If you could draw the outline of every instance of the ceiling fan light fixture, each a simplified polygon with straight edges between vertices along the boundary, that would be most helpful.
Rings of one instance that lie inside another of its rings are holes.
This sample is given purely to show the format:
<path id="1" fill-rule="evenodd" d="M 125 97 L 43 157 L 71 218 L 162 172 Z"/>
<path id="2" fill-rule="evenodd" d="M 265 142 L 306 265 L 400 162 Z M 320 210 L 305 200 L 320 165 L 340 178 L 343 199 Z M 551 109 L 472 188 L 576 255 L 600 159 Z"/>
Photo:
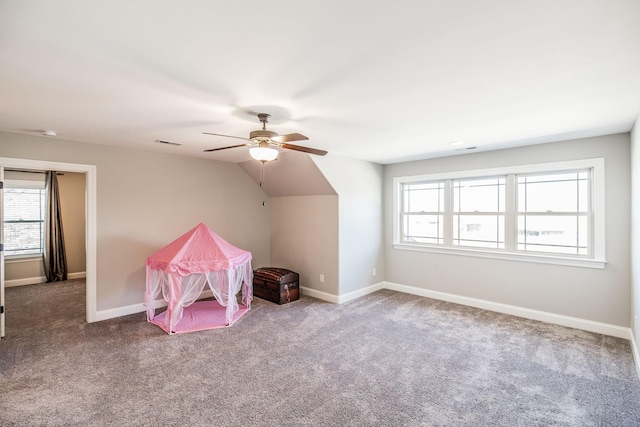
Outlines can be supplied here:
<path id="1" fill-rule="evenodd" d="M 254 147 L 249 150 L 251 157 L 258 161 L 265 162 L 272 161 L 276 159 L 279 153 L 275 148 L 258 146 L 260 147 Z"/>

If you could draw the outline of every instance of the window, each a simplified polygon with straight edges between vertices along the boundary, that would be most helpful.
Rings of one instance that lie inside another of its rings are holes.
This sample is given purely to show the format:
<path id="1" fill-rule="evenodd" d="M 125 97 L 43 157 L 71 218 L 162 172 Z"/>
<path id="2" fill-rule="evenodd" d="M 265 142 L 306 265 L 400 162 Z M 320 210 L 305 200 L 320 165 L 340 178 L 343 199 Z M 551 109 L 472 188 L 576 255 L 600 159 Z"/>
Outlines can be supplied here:
<path id="1" fill-rule="evenodd" d="M 46 193 L 44 187 L 44 181 L 9 181 L 5 181 L 4 197 L 4 235 L 5 243 L 4 250 L 6 256 L 20 256 L 39 255 L 43 253 L 44 241 Z"/>
<path id="2" fill-rule="evenodd" d="M 471 179 L 462 179 L 452 180 L 453 198 L 453 237 L 452 244 L 456 246 L 470 246 L 503 249 L 505 244 L 505 234 L 504 225 L 505 213 L 506 177 L 497 177 L 495 178 Z"/>
<path id="3" fill-rule="evenodd" d="M 518 228 L 517 249 L 525 251 L 560 253 L 578 255 L 589 255 L 589 235 L 591 212 L 589 200 L 590 174 L 589 169 L 571 172 L 539 175 L 523 175 L 517 177 L 518 205 L 517 220 Z"/>
<path id="4" fill-rule="evenodd" d="M 444 194 L 444 182 L 425 182 L 423 183 L 409 183 L 403 187 L 403 220 L 404 240 L 410 242 L 443 244 L 444 240 L 443 234 Z"/>
<path id="5" fill-rule="evenodd" d="M 401 249 L 420 250 L 478 256 L 603 268 L 605 263 L 604 250 L 604 158 L 453 173 L 394 178 L 394 247 Z"/>

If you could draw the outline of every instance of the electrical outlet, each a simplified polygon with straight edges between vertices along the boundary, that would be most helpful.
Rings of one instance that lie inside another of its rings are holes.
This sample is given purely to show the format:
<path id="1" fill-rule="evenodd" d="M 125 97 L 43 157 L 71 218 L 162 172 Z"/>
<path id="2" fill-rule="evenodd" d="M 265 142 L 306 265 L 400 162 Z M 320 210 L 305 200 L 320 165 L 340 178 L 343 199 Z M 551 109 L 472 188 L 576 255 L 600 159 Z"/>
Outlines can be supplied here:
<path id="1" fill-rule="evenodd" d="M 320 283 L 324 283 L 325 280 L 324 275 L 325 274 L 320 274 L 319 279 Z"/>
<path id="2" fill-rule="evenodd" d="M 377 272 L 376 268 L 373 268 L 372 271 L 372 275 L 375 276 L 376 276 Z"/>

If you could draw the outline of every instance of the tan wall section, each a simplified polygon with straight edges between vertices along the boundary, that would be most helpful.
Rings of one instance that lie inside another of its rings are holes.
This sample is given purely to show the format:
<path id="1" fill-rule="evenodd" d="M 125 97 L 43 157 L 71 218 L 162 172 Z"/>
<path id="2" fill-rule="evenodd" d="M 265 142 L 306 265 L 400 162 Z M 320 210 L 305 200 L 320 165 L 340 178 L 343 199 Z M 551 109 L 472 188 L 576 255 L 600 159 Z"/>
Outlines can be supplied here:
<path id="1" fill-rule="evenodd" d="M 64 174 L 58 176 L 59 189 L 67 260 L 68 271 L 70 274 L 84 272 L 86 263 L 85 236 L 85 174 L 65 172 Z"/>
<path id="2" fill-rule="evenodd" d="M 35 257 L 33 258 L 25 258 L 5 260 L 5 284 L 7 287 L 40 283 L 45 282 L 43 262 L 41 257 Z"/>

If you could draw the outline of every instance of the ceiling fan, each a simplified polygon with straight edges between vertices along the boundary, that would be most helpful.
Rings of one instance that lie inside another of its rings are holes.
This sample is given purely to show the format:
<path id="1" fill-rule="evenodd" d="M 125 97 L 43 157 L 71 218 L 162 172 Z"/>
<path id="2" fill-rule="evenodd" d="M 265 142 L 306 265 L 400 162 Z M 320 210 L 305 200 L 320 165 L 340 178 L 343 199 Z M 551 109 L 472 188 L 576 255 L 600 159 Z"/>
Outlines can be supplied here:
<path id="1" fill-rule="evenodd" d="M 210 152 L 246 146 L 251 146 L 250 153 L 253 158 L 264 163 L 276 159 L 279 152 L 277 148 L 287 149 L 323 156 L 327 154 L 327 151 L 291 144 L 289 142 L 308 140 L 306 136 L 296 133 L 281 135 L 275 132 L 265 129 L 271 115 L 266 113 L 258 113 L 257 116 L 262 124 L 262 129 L 250 132 L 249 138 L 213 133 L 203 132 L 203 134 L 233 138 L 245 140 L 247 143 L 211 149 L 203 150 L 205 152 Z"/>

